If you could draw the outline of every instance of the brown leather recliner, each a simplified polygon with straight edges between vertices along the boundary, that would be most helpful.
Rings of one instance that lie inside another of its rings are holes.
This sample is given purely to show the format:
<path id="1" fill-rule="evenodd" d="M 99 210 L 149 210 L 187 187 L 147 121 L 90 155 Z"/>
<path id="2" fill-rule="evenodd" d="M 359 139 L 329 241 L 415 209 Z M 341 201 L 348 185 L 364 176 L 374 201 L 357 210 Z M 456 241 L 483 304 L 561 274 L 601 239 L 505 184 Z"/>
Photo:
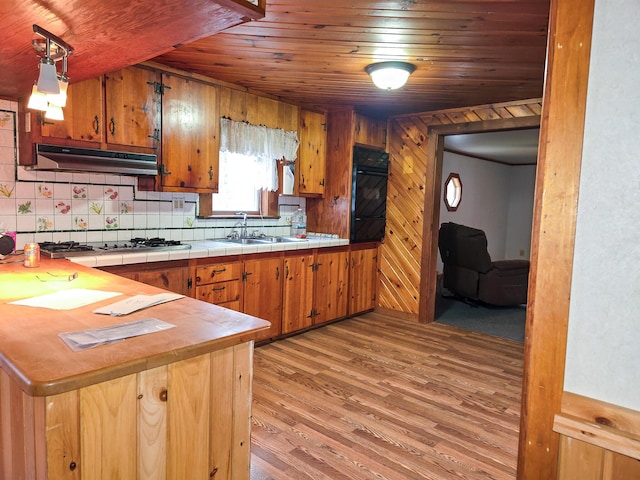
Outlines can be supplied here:
<path id="1" fill-rule="evenodd" d="M 450 222 L 442 224 L 439 231 L 439 250 L 444 265 L 443 278 L 443 286 L 455 295 L 466 299 L 477 300 L 488 304 L 501 306 L 525 304 L 527 300 L 528 278 L 530 264 L 528 260 L 505 260 L 492 262 L 487 249 L 487 239 L 485 234 L 482 230 Z"/>

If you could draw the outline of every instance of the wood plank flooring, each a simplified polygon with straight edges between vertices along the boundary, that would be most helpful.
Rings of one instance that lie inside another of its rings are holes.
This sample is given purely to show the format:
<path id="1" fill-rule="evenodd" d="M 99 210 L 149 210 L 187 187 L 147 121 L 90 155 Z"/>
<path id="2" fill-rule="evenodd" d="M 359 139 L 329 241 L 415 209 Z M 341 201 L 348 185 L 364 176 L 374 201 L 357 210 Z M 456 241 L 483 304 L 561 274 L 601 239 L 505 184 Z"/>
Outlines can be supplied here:
<path id="1" fill-rule="evenodd" d="M 408 322 L 371 313 L 256 348 L 254 362 L 251 480 L 320 479 L 515 479 L 524 346 L 519 342 L 504 340 L 435 323 L 427 325 Z"/>

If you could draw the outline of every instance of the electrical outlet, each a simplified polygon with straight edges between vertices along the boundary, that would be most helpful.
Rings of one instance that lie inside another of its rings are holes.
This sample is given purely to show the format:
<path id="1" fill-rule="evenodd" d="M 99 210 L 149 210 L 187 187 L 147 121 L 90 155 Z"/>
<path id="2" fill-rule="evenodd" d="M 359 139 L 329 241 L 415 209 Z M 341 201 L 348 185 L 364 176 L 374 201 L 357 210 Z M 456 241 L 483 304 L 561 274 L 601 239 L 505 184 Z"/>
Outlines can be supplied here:
<path id="1" fill-rule="evenodd" d="M 184 208 L 184 199 L 178 198 L 177 199 L 173 199 L 173 209 L 176 210 L 183 210 Z"/>
<path id="2" fill-rule="evenodd" d="M 286 216 L 285 219 L 287 224 L 290 225 L 292 224 L 292 216 Z"/>

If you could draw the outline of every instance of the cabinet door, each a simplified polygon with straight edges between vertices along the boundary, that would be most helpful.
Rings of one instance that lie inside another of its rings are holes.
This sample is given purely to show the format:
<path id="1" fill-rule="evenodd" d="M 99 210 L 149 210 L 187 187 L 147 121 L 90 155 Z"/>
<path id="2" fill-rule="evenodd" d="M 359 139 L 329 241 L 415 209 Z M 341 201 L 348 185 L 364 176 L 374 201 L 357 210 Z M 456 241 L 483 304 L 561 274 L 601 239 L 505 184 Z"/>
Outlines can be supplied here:
<path id="1" fill-rule="evenodd" d="M 167 268 L 155 271 L 144 271 L 137 274 L 136 280 L 146 284 L 154 286 L 177 293 L 189 296 L 189 272 L 187 267 L 180 267 L 176 268 Z"/>
<path id="2" fill-rule="evenodd" d="M 349 314 L 351 315 L 375 308 L 376 304 L 377 268 L 377 246 L 371 248 L 361 249 L 352 251 L 350 257 L 349 296 Z"/>
<path id="3" fill-rule="evenodd" d="M 214 86 L 167 74 L 162 74 L 164 91 L 162 102 L 162 158 L 161 185 L 164 190 L 184 190 L 202 193 L 217 192 L 218 188 L 219 123 L 218 104 L 218 89 Z"/>
<path id="4" fill-rule="evenodd" d="M 360 145 L 368 146 L 378 148 L 382 150 L 386 149 L 386 121 L 382 120 L 375 120 L 356 114 L 355 118 L 354 137 L 354 143 Z"/>
<path id="5" fill-rule="evenodd" d="M 95 148 L 99 148 L 104 138 L 103 77 L 99 77 L 72 84 L 68 88 L 67 103 L 63 110 L 65 119 L 61 121 L 49 122 L 47 119 L 42 127 L 42 136 L 47 137 L 86 141 L 96 143 Z"/>
<path id="6" fill-rule="evenodd" d="M 307 194 L 322 195 L 324 191 L 326 160 L 326 118 L 325 114 L 302 110 L 300 112 L 300 141 L 297 172 L 298 184 L 298 195 Z"/>
<path id="7" fill-rule="evenodd" d="M 246 260 L 244 266 L 244 305 L 243 312 L 266 320 L 271 322 L 271 328 L 255 339 L 260 340 L 275 337 L 281 334 L 282 310 L 283 268 L 283 258 L 277 258 L 267 258 L 251 260 Z"/>
<path id="8" fill-rule="evenodd" d="M 345 250 L 344 251 L 329 253 L 318 253 L 316 260 L 314 314 L 313 323 L 318 324 L 347 316 L 348 298 L 349 252 Z"/>
<path id="9" fill-rule="evenodd" d="M 160 96 L 156 88 L 159 78 L 159 74 L 150 70 L 132 67 L 105 74 L 105 83 L 107 143 L 150 148 L 156 148 L 159 142 L 160 128 Z"/>
<path id="10" fill-rule="evenodd" d="M 314 257 L 311 253 L 304 255 L 293 255 L 285 257 L 284 262 L 285 278 L 284 282 L 283 307 L 282 332 L 284 334 L 294 332 L 312 325 L 313 310 L 313 265 Z"/>

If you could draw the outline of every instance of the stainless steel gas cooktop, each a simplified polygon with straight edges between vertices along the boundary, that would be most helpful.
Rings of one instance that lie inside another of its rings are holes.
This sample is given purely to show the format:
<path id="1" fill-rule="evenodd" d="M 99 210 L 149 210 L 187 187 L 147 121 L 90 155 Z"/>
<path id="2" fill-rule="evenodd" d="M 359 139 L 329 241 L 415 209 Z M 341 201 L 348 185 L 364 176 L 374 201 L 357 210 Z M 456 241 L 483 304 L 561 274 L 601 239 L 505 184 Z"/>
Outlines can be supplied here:
<path id="1" fill-rule="evenodd" d="M 83 256 L 120 253 L 131 253 L 149 251 L 180 250 L 191 249 L 190 245 L 181 243 L 180 241 L 170 240 L 155 237 L 157 238 L 133 238 L 128 242 L 102 243 L 82 243 L 70 241 L 66 242 L 43 242 L 39 243 L 42 255 L 51 258 L 63 258 L 79 256 Z"/>

